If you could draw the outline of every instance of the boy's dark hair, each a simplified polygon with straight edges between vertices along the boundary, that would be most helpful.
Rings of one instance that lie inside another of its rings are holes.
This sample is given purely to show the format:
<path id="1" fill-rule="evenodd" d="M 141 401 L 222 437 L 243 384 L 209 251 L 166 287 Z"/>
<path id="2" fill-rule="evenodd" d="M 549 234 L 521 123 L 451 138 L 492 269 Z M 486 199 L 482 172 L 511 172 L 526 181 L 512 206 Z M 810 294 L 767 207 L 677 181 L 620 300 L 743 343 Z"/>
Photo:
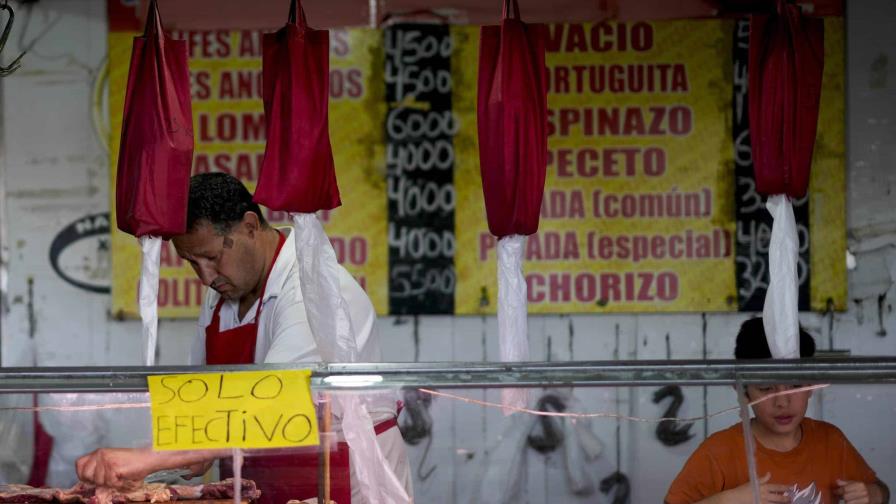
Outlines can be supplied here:
<path id="1" fill-rule="evenodd" d="M 248 211 L 255 213 L 263 227 L 268 226 L 259 207 L 252 199 L 252 195 L 238 179 L 225 173 L 204 173 L 191 176 L 190 181 L 187 214 L 187 230 L 191 232 L 200 221 L 206 221 L 212 225 L 216 232 L 223 235 L 229 233 Z"/>
<path id="2" fill-rule="evenodd" d="M 745 321 L 741 326 L 736 338 L 735 355 L 735 359 L 771 359 L 772 355 L 766 337 L 762 317 L 757 317 Z M 805 358 L 814 356 L 816 348 L 815 342 L 811 335 L 800 327 L 799 331 L 800 343 L 800 356 Z"/>

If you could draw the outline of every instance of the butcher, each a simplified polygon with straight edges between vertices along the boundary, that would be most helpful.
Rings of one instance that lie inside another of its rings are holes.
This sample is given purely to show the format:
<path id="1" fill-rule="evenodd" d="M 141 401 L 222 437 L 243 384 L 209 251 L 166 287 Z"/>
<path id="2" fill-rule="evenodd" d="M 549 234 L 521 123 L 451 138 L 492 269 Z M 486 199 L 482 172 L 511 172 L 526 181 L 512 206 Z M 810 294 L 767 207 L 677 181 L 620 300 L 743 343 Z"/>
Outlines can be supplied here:
<path id="1" fill-rule="evenodd" d="M 238 179 L 223 173 L 206 173 L 193 176 L 190 181 L 186 233 L 171 239 L 179 256 L 189 263 L 203 284 L 209 288 L 200 312 L 197 336 L 191 354 L 191 365 L 209 365 L 315 362 L 321 358 L 310 328 L 301 292 L 294 237 L 287 229 L 276 229 L 267 223 L 251 194 Z M 150 448 L 101 448 L 77 459 L 76 468 L 80 480 L 110 487 L 124 487 L 143 480 L 149 474 L 165 469 L 186 468 L 193 475 L 203 475 L 216 459 L 221 459 L 221 477 L 231 477 L 230 450 L 179 451 L 154 451 Z M 305 453 L 246 456 L 241 476 L 255 481 L 261 491 L 260 504 L 282 504 L 291 499 L 305 499 L 317 496 L 318 453 Z M 355 330 L 360 362 L 380 361 L 379 342 L 374 329 L 375 313 L 371 302 L 361 287 L 343 267 L 338 267 L 340 290 L 348 305 L 352 324 Z M 393 472 L 411 496 L 411 479 L 403 442 L 397 425 L 395 403 L 385 399 L 370 410 L 378 443 Z M 361 494 L 345 443 L 341 441 L 331 457 L 331 497 L 340 504 L 367 502 Z"/>

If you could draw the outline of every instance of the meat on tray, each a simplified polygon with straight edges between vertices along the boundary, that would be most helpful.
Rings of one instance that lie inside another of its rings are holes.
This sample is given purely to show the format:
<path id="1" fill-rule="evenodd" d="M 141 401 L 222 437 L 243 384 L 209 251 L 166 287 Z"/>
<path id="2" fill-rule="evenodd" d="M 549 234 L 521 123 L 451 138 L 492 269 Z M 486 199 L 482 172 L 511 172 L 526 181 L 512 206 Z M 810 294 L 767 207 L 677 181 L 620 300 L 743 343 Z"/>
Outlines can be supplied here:
<path id="1" fill-rule="evenodd" d="M 172 500 L 172 494 L 167 487 L 167 485 L 162 483 L 151 483 L 149 484 L 143 484 L 133 489 L 125 490 L 108 487 L 96 487 L 94 495 L 86 501 L 89 504 L 123 504 L 131 502 L 146 502 L 153 503 L 168 502 Z"/>
<path id="2" fill-rule="evenodd" d="M 78 504 L 86 502 L 95 497 L 96 489 L 95 485 L 79 482 L 76 485 L 69 489 L 52 489 L 53 493 L 53 500 L 65 504 Z"/>
<path id="3" fill-rule="evenodd" d="M 222 481 L 200 485 L 201 489 L 201 499 L 231 499 L 235 496 L 233 490 L 234 484 L 233 479 L 230 478 Z M 242 499 L 247 501 L 256 500 L 260 497 L 261 491 L 257 489 L 255 481 L 247 479 L 241 479 L 241 492 Z M 170 487 L 180 492 L 187 486 L 175 486 Z M 184 500 L 182 497 L 178 500 Z"/>
<path id="4" fill-rule="evenodd" d="M 0 503 L 19 503 L 26 504 L 49 503 L 72 504 L 121 504 L 145 502 L 154 503 L 178 501 L 232 499 L 234 495 L 232 478 L 217 482 L 198 485 L 168 485 L 161 483 L 146 483 L 132 489 L 125 490 L 102 487 L 80 482 L 70 489 L 35 488 L 27 485 L 13 484 L 0 484 Z M 255 501 L 261 494 L 252 480 L 242 479 L 241 484 L 241 501 Z"/>
<path id="5" fill-rule="evenodd" d="M 54 500 L 54 489 L 33 488 L 27 485 L 13 484 L 0 484 L 0 502 L 9 503 L 27 503 L 50 502 Z"/>

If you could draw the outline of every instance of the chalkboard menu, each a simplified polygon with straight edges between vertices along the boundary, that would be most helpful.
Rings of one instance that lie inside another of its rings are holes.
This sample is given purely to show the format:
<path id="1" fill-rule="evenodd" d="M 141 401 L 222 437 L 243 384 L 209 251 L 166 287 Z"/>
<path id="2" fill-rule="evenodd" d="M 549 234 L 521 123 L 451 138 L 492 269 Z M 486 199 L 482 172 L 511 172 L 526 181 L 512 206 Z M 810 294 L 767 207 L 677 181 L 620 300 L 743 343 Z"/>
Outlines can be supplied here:
<path id="1" fill-rule="evenodd" d="M 397 24 L 384 30 L 386 100 L 388 105 L 385 123 L 387 178 L 389 268 L 389 312 L 393 314 L 453 314 L 456 278 L 454 263 L 456 194 L 453 180 L 455 159 L 453 139 L 459 127 L 452 111 L 451 36 L 448 26 L 425 24 Z"/>
<path id="2" fill-rule="evenodd" d="M 768 261 L 768 251 L 773 220 L 765 205 L 765 199 L 756 191 L 753 170 L 749 129 L 748 99 L 749 21 L 740 19 L 734 27 L 733 68 L 732 132 L 734 145 L 735 172 L 736 244 L 735 248 L 738 301 L 739 311 L 762 311 L 769 280 Z M 809 203 L 808 196 L 793 202 L 793 206 L 799 239 L 799 259 L 798 264 L 799 286 L 799 310 L 810 310 Z"/>

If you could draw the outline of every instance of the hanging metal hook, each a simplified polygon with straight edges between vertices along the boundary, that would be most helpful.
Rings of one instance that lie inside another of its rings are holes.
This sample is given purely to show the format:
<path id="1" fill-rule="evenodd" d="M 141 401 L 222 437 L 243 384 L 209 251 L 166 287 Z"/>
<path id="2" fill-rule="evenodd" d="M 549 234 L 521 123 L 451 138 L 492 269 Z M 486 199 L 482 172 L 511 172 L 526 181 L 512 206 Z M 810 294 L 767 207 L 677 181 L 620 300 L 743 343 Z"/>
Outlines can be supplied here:
<path id="1" fill-rule="evenodd" d="M 13 23 L 15 18 L 13 9 L 8 5 L 8 0 L 4 0 L 2 5 L 0 5 L 0 10 L 7 11 L 9 17 L 3 30 L 2 35 L 0 35 L 0 54 L 1 54 L 9 37 Z M 4 77 L 13 74 L 21 65 L 21 60 L 25 53 L 24 51 L 7 66 L 0 65 L 0 77 Z"/>

